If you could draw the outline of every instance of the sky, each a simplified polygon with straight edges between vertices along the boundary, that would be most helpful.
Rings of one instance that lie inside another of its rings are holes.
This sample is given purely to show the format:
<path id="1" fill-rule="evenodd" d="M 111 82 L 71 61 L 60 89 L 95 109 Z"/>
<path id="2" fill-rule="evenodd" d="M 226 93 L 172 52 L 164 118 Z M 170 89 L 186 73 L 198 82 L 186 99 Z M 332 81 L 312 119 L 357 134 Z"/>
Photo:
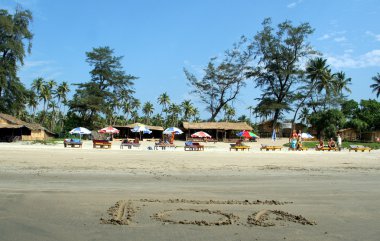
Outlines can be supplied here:
<path id="1" fill-rule="evenodd" d="M 19 76 L 28 88 L 36 77 L 42 77 L 47 80 L 53 79 L 59 82 L 66 81 L 71 84 L 89 81 L 91 68 L 86 62 L 86 53 L 96 47 L 107 46 L 113 49 L 116 56 L 124 56 L 122 64 L 126 73 L 139 77 L 135 84 L 136 97 L 142 102 L 151 101 L 155 106 L 156 113 L 162 109 L 157 102 L 157 97 L 166 91 L 173 102 L 179 103 L 186 99 L 191 99 L 201 112 L 201 118 L 210 118 L 209 114 L 195 96 L 190 94 L 190 88 L 183 71 L 184 68 L 200 77 L 210 58 L 223 56 L 224 51 L 230 48 L 243 35 L 251 38 L 262 29 L 261 22 L 270 16 L 274 25 L 289 19 L 296 25 L 307 21 L 315 30 L 308 40 L 315 49 L 321 52 L 334 72 L 343 71 L 352 78 L 351 93 L 349 97 L 357 101 L 361 99 L 376 98 L 369 86 L 373 83 L 372 77 L 380 70 L 380 27 L 379 23 L 380 9 L 379 0 L 246 0 L 198 0 L 186 1 L 164 0 L 102 0 L 0 0 L 0 8 L 13 12 L 17 4 L 32 11 L 34 19 L 31 25 L 31 30 L 34 34 L 32 52 L 26 57 L 24 66 L 20 66 Z M 238 116 L 244 114 L 249 116 L 247 106 L 255 106 L 261 91 L 255 88 L 254 82 L 250 80 L 234 105 Z"/>

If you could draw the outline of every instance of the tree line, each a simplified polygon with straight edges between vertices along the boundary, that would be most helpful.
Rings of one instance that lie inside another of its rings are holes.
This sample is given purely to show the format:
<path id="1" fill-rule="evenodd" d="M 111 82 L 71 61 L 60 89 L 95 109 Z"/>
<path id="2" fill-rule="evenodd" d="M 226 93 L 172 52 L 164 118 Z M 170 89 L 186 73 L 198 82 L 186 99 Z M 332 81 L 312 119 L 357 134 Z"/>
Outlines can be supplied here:
<path id="1" fill-rule="evenodd" d="M 315 30 L 307 23 L 295 25 L 289 20 L 273 26 L 271 19 L 267 17 L 262 24 L 262 29 L 252 37 L 243 36 L 231 49 L 225 51 L 223 58 L 211 58 L 204 70 L 203 76 L 198 76 L 184 68 L 184 74 L 191 88 L 191 94 L 198 97 L 210 115 L 209 121 L 245 121 L 252 124 L 252 115 L 263 120 L 273 120 L 273 128 L 283 119 L 292 114 L 291 122 L 302 121 L 316 127 L 319 133 L 331 134 L 337 127 L 347 125 L 363 131 L 379 127 L 372 123 L 369 117 L 362 117 L 363 110 L 376 111 L 376 100 L 364 100 L 356 104 L 346 99 L 350 91 L 351 80 L 343 71 L 333 72 L 322 54 L 313 48 L 307 40 Z M 71 86 L 66 82 L 36 78 L 30 88 L 26 88 L 17 75 L 18 67 L 23 65 L 25 56 L 31 51 L 33 35 L 29 29 L 33 13 L 18 7 L 12 15 L 6 10 L 0 10 L 0 111 L 13 115 L 27 121 L 39 123 L 57 133 L 62 133 L 80 125 L 93 129 L 109 125 L 123 125 L 135 122 L 141 122 L 152 125 L 167 126 L 177 126 L 184 121 L 200 121 L 200 111 L 191 100 L 184 100 L 180 103 L 172 102 L 167 92 L 161 94 L 154 100 L 142 103 L 135 96 L 134 84 L 138 77 L 126 73 L 121 63 L 123 56 L 116 56 L 114 50 L 108 46 L 96 47 L 86 53 L 86 61 L 91 68 L 88 82 L 76 83 Z M 258 88 L 262 94 L 256 98 L 258 104 L 246 107 L 250 116 L 243 115 L 238 118 L 233 107 L 243 88 Z M 374 84 L 370 86 L 378 98 L 380 94 L 380 73 L 373 77 Z M 347 105 L 354 108 L 356 113 L 348 113 Z M 153 102 L 159 104 L 160 108 L 155 109 Z M 330 118 L 329 124 L 323 122 Z M 72 86 L 75 91 L 70 95 Z"/>

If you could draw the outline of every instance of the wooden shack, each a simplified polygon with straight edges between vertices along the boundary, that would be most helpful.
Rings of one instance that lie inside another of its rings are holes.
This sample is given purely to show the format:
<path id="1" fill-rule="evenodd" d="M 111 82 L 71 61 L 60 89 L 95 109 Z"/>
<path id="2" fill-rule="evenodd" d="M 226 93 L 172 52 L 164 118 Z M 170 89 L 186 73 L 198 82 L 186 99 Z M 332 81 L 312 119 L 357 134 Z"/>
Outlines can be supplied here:
<path id="1" fill-rule="evenodd" d="M 183 128 L 185 131 L 186 137 L 188 137 L 195 132 L 200 131 L 204 131 L 211 135 L 215 139 L 219 141 L 226 141 L 230 139 L 236 139 L 236 133 L 245 130 L 251 131 L 254 129 L 245 122 L 239 122 L 235 123 L 231 122 L 202 122 L 198 123 L 192 122 L 183 122 Z"/>
<path id="2" fill-rule="evenodd" d="M 359 136 L 356 130 L 352 128 L 347 128 L 345 129 L 341 129 L 338 131 L 340 134 L 342 138 L 342 140 L 349 141 L 355 141 L 359 139 Z"/>
<path id="3" fill-rule="evenodd" d="M 8 114 L 0 113 L 0 141 L 5 141 L 9 142 L 21 140 L 25 141 L 40 140 L 44 140 L 55 137 L 55 133 L 50 131 L 38 124 L 28 123 Z"/>
<path id="4" fill-rule="evenodd" d="M 117 137 L 122 138 L 131 138 L 140 137 L 140 135 L 131 131 L 135 126 L 141 125 L 145 125 L 148 129 L 152 131 L 152 133 L 150 134 L 144 134 L 141 136 L 145 139 L 158 139 L 162 138 L 162 134 L 164 130 L 163 127 L 159 126 L 155 126 L 147 125 L 139 123 L 132 123 L 134 124 L 123 125 L 125 126 L 117 125 L 113 126 L 118 129 L 120 131 Z"/>

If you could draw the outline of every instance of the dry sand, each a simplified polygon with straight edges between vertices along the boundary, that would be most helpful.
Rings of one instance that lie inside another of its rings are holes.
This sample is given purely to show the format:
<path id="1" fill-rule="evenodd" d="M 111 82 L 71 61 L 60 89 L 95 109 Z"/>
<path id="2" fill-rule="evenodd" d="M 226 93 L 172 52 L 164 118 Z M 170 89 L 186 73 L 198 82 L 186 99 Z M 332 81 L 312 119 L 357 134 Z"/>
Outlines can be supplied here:
<path id="1" fill-rule="evenodd" d="M 145 141 L 139 149 L 119 150 L 119 142 L 115 141 L 111 150 L 92 149 L 91 142 L 85 142 L 83 149 L 63 148 L 63 144 L 49 146 L 20 143 L 0 143 L 0 240 L 149 240 L 379 240 L 380 234 L 380 151 L 360 153 L 348 152 L 318 152 L 311 150 L 304 152 L 280 151 L 262 152 L 258 149 L 261 143 L 274 144 L 269 140 L 261 140 L 257 143 L 248 143 L 253 148 L 249 151 L 229 151 L 229 145 L 224 143 L 207 143 L 204 152 L 184 152 L 182 142 L 175 143 L 179 146 L 176 150 L 152 151 L 146 149 L 153 144 Z M 276 145 L 287 140 L 280 140 Z"/>

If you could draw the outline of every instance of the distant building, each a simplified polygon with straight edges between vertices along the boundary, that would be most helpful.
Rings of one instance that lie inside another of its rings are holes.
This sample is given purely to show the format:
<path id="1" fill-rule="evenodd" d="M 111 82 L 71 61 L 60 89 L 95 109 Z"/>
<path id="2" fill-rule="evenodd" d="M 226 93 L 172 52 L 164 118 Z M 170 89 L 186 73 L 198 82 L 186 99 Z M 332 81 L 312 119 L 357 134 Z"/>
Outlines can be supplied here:
<path id="1" fill-rule="evenodd" d="M 273 130 L 273 120 L 269 120 L 258 124 L 258 133 L 260 137 L 265 138 L 269 138 L 272 136 Z M 290 137 L 291 134 L 293 130 L 292 129 L 292 123 L 287 122 L 285 123 L 277 122 L 276 128 L 275 129 L 277 137 Z M 295 129 L 296 131 L 301 130 L 299 131 L 304 132 L 307 126 L 301 123 L 296 123 L 295 125 Z"/>
<path id="2" fill-rule="evenodd" d="M 200 131 L 204 131 L 211 135 L 215 139 L 219 141 L 225 141 L 231 139 L 237 138 L 236 133 L 240 131 L 245 130 L 251 131 L 254 129 L 245 122 L 236 122 L 238 123 L 229 122 L 183 122 L 183 128 L 187 138 L 188 137 L 195 132 Z"/>
<path id="3" fill-rule="evenodd" d="M 359 139 L 360 139 L 358 134 L 356 130 L 352 128 L 348 128 L 344 129 L 340 129 L 338 132 L 338 134 L 339 132 L 342 138 L 342 140 L 349 141 L 355 141 Z"/>
<path id="4" fill-rule="evenodd" d="M 2 113 L 0 113 L 0 141 L 5 141 L 10 142 L 18 140 L 28 141 L 33 140 L 44 140 L 55 137 L 55 133 L 50 131 L 38 124 L 33 124 L 25 122 L 10 115 Z"/>
<path id="5" fill-rule="evenodd" d="M 149 134 L 143 134 L 143 138 L 148 138 L 146 139 L 153 138 L 157 139 L 162 138 L 162 134 L 164 130 L 163 127 L 159 126 L 155 126 L 147 125 L 139 123 L 132 123 L 134 124 L 122 125 L 114 125 L 114 127 L 118 129 L 120 131 L 118 135 L 119 138 L 133 138 L 140 135 L 137 133 L 131 132 L 132 129 L 136 126 L 140 125 L 144 125 L 153 133 Z"/>

